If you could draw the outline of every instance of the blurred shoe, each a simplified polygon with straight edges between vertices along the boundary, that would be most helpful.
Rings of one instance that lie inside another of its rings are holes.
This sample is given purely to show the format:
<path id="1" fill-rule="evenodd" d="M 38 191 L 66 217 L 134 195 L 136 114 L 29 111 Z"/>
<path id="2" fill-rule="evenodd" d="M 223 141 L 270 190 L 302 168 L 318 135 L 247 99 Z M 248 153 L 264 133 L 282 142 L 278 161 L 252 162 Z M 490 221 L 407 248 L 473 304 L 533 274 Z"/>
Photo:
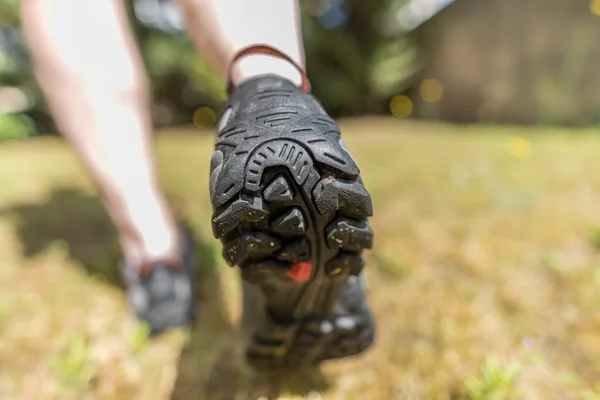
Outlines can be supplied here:
<path id="1" fill-rule="evenodd" d="M 129 302 L 139 320 L 146 322 L 149 326 L 151 335 L 159 334 L 171 328 L 187 326 L 194 318 L 194 295 L 193 291 L 194 261 L 194 243 L 190 233 L 186 230 L 182 230 L 182 241 L 179 255 L 174 258 L 145 264 L 141 266 L 131 266 L 121 263 L 121 270 L 125 281 Z"/>
<path id="2" fill-rule="evenodd" d="M 220 117 L 216 141 L 216 150 L 212 156 L 210 187 L 214 212 L 212 221 L 214 235 L 223 242 L 223 257 L 231 266 L 239 265 L 244 283 L 245 319 L 250 339 L 247 355 L 248 361 L 255 367 L 268 369 L 316 364 L 324 360 L 358 354 L 371 345 L 374 337 L 374 326 L 359 276 L 364 264 L 361 253 L 364 248 L 371 248 L 373 235 L 366 219 L 372 215 L 371 199 L 361 180 L 359 168 L 344 146 L 338 126 L 309 92 L 306 75 L 301 88 L 278 76 L 266 75 L 247 81 L 236 88 L 230 86 L 231 95 Z M 272 48 L 258 46 L 244 53 L 260 52 L 287 58 Z"/>

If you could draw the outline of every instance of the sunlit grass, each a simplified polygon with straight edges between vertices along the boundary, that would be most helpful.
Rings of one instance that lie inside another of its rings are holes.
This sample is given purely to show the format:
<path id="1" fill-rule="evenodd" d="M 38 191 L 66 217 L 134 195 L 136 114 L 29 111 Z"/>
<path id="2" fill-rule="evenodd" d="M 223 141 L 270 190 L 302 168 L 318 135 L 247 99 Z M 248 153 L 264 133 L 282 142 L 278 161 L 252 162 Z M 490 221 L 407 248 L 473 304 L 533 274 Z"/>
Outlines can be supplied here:
<path id="1" fill-rule="evenodd" d="M 194 332 L 177 331 L 153 341 L 129 313 L 115 268 L 119 255 L 114 232 L 81 165 L 61 141 L 43 138 L 0 145 L 0 188 L 0 399 L 287 399 L 298 398 L 343 400 L 430 399 L 597 399 L 600 393 L 600 169 L 597 165 L 600 141 L 593 131 L 546 130 L 409 123 L 388 119 L 365 118 L 341 123 L 348 145 L 357 160 L 374 201 L 375 249 L 368 254 L 368 281 L 371 303 L 379 328 L 375 347 L 364 356 L 325 364 L 319 372 L 289 372 L 280 377 L 255 374 L 243 364 L 243 338 L 237 324 L 241 312 L 238 274 L 219 259 L 220 246 L 211 236 L 207 170 L 213 141 L 209 132 L 171 131 L 157 140 L 162 181 L 175 210 L 189 221 L 201 246 L 199 319 Z"/>

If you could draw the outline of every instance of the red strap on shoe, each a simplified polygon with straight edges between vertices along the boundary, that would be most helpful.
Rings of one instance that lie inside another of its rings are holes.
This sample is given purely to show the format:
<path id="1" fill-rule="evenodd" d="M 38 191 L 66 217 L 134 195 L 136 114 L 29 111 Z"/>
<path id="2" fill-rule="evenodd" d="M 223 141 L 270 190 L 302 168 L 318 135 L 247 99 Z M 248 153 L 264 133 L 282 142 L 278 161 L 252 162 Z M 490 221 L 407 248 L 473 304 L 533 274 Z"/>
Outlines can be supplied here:
<path id="1" fill-rule="evenodd" d="M 242 49 L 237 53 L 235 55 L 231 61 L 228 76 L 227 89 L 229 94 L 232 94 L 235 88 L 232 78 L 232 67 L 237 61 L 246 56 L 256 54 L 263 54 L 286 60 L 296 68 L 301 73 L 302 81 L 300 88 L 303 92 L 308 93 L 310 92 L 310 83 L 307 75 L 304 69 L 288 55 L 277 49 L 268 45 L 262 44 L 257 44 L 255 45 L 251 45 Z"/>
<path id="2" fill-rule="evenodd" d="M 155 265 L 160 264 L 164 264 L 174 270 L 181 270 L 183 267 L 183 260 L 179 257 L 169 258 L 164 260 L 152 262 L 146 262 L 141 266 L 140 271 L 140 276 L 144 278 L 148 277 L 151 270 Z"/>

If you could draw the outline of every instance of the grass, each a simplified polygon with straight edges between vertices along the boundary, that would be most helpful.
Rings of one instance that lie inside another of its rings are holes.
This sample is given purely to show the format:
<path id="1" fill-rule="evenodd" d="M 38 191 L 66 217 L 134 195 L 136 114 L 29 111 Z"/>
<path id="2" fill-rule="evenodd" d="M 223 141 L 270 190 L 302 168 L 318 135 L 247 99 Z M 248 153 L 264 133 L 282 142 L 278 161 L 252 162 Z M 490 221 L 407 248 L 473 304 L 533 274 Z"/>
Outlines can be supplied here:
<path id="1" fill-rule="evenodd" d="M 158 138 L 161 181 L 175 210 L 190 222 L 201 249 L 199 320 L 193 331 L 176 331 L 151 341 L 128 311 L 115 265 L 120 255 L 114 231 L 89 180 L 71 151 L 59 139 L 43 138 L 0 145 L 0 188 L 0 399 L 291 399 L 372 400 L 401 399 L 561 399 L 600 399 L 600 144 L 595 132 L 405 123 L 393 120 L 366 118 L 341 123 L 349 146 L 363 170 L 363 177 L 374 199 L 375 249 L 367 255 L 370 299 L 379 328 L 376 346 L 363 356 L 324 364 L 320 370 L 273 375 L 257 375 L 243 364 L 243 336 L 238 327 L 241 297 L 236 272 L 219 259 L 220 245 L 212 238 L 207 184 L 212 138 L 208 132 L 172 131 Z"/>

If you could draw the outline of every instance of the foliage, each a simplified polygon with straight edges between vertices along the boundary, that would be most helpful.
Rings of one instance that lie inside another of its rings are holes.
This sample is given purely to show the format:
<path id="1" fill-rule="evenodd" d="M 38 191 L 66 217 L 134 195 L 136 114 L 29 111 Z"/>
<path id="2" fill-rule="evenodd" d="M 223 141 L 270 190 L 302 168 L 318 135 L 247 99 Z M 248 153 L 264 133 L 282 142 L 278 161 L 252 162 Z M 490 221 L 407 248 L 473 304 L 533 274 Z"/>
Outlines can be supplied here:
<path id="1" fill-rule="evenodd" d="M 0 141 L 7 140 L 23 139 L 34 136 L 48 126 L 48 113 L 45 106 L 41 100 L 41 93 L 36 83 L 32 69 L 23 44 L 22 38 L 18 29 L 18 0 L 0 0 L 0 87 L 16 87 L 32 99 L 27 109 L 4 113 L 0 110 Z"/>
<path id="2" fill-rule="evenodd" d="M 501 365 L 498 359 L 489 356 L 482 367 L 480 376 L 469 376 L 465 382 L 470 400 L 497 400 L 512 399 L 518 396 L 518 392 L 514 385 L 516 379 L 519 373 L 521 367 L 515 363 L 505 366 Z"/>
<path id="3" fill-rule="evenodd" d="M 303 26 L 308 64 L 307 68 L 314 92 L 327 110 L 335 116 L 382 112 L 387 110 L 388 98 L 397 93 L 414 68 L 414 50 L 405 38 L 380 32 L 376 26 L 382 15 L 393 6 L 401 4 L 404 0 L 376 0 L 367 2 L 356 0 L 343 1 L 307 1 L 303 3 Z M 224 80 L 194 48 L 186 34 L 162 31 L 152 26 L 145 26 L 132 16 L 131 20 L 152 85 L 155 125 L 160 126 L 190 124 L 195 110 L 204 105 L 216 110 L 225 99 Z M 26 90 L 34 99 L 31 108 L 21 115 L 4 116 L 0 122 L 0 140 L 29 137 L 39 131 L 43 133 L 55 130 L 34 79 L 29 61 L 23 51 L 23 44 L 18 35 L 18 0 L 0 0 L 0 26 L 14 38 L 8 46 L 3 46 L 0 36 L 0 86 L 13 86 Z M 335 3 L 343 4 L 346 15 L 344 23 L 335 27 L 327 25 L 317 14 Z M 129 12 L 133 15 L 132 1 L 128 1 Z M 32 129 L 31 120 L 37 125 Z"/>
<path id="4" fill-rule="evenodd" d="M 216 108 L 225 100 L 225 84 L 221 76 L 210 66 L 206 60 L 195 52 L 191 43 L 186 37 L 178 35 L 171 35 L 158 31 L 149 31 L 142 45 L 142 49 L 146 64 L 149 77 L 152 83 L 155 103 L 167 107 L 170 111 L 171 117 L 163 121 L 155 121 L 158 126 L 186 124 L 192 122 L 192 116 L 195 110 L 201 106 Z"/>
<path id="5" fill-rule="evenodd" d="M 18 7 L 20 0 L 0 0 L 0 27 L 8 25 L 13 26 L 18 23 Z"/>
<path id="6" fill-rule="evenodd" d="M 0 114 L 0 140 L 7 140 L 24 139 L 33 136 L 37 134 L 35 122 L 33 120 L 29 115 L 22 113 L 14 114 L 10 114 Z"/>
<path id="7" fill-rule="evenodd" d="M 90 360 L 91 356 L 89 347 L 84 336 L 80 335 L 75 335 L 69 338 L 62 353 L 54 355 L 50 360 L 51 367 L 53 371 L 59 378 L 64 389 L 70 390 L 83 388 L 90 384 L 98 373 Z"/>
<path id="8" fill-rule="evenodd" d="M 318 398 L 310 392 L 317 391 L 324 400 L 381 399 L 491 399 L 493 393 L 508 393 L 503 399 L 598 399 L 600 327 L 597 322 L 600 299 L 597 249 L 584 245 L 591 226 L 598 226 L 600 169 L 596 168 L 600 139 L 594 129 L 531 129 L 413 123 L 372 117 L 341 122 L 345 138 L 376 204 L 371 223 L 378 239 L 374 251 L 366 253 L 366 285 L 379 332 L 375 344 L 364 356 L 327 363 L 311 377 L 279 380 L 255 375 L 244 364 L 244 335 L 238 324 L 243 309 L 239 270 L 229 268 L 219 256 L 221 245 L 213 238 L 210 222 L 213 211 L 206 190 L 209 184 L 208 162 L 214 149 L 212 137 L 190 130 L 169 130 L 156 142 L 161 184 L 181 218 L 190 224 L 200 247 L 210 249 L 201 260 L 198 278 L 199 322 L 184 338 L 178 333 L 145 340 L 145 328 L 136 325 L 115 275 L 119 269 L 114 249 L 119 243 L 99 199 L 91 193 L 91 181 L 68 146 L 56 140 L 31 140 L 0 147 L 0 170 L 19 172 L 2 174 L 0 205 L 0 316 L 0 399 L 260 399 Z M 525 160 L 513 157 L 507 144 L 516 135 L 529 141 L 533 156 Z M 544 255 L 552 253 L 562 272 L 543 266 Z M 70 397 L 55 394 L 56 386 L 72 386 Z M 530 199 L 517 207 L 505 195 Z M 71 334 L 62 347 L 60 339 L 63 330 Z M 517 378 L 510 365 L 514 362 L 520 366 Z M 483 362 L 488 355 L 500 360 Z M 511 396 L 511 387 L 521 392 Z"/>
<path id="9" fill-rule="evenodd" d="M 589 237 L 589 241 L 592 246 L 598 250 L 600 250 L 600 227 L 594 227 L 590 230 Z"/>
<path id="10" fill-rule="evenodd" d="M 412 74 L 416 65 L 416 54 L 408 37 L 386 32 L 378 27 L 378 23 L 389 10 L 403 1 L 386 0 L 364 1 L 355 0 L 350 2 L 350 9 L 347 24 L 335 29 L 327 29 L 316 19 L 305 13 L 303 21 L 308 73 L 313 85 L 313 91 L 329 112 L 336 116 L 387 112 L 388 98 L 399 92 Z"/>
<path id="11" fill-rule="evenodd" d="M 136 327 L 127 338 L 128 345 L 136 354 L 143 350 L 147 346 L 149 342 L 150 332 L 150 327 L 146 322 L 140 321 Z"/>

